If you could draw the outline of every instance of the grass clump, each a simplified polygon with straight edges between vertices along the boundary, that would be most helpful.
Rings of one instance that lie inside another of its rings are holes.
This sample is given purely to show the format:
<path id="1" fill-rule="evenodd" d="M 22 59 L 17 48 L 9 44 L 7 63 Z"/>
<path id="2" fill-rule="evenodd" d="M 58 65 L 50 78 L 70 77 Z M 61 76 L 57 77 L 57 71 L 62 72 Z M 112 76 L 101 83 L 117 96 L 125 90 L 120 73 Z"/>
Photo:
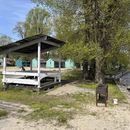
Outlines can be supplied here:
<path id="1" fill-rule="evenodd" d="M 69 109 L 74 108 L 75 102 L 72 101 L 74 100 L 69 97 L 60 96 L 60 97 L 55 96 L 51 96 L 45 95 L 42 101 L 39 102 L 39 101 L 32 103 L 31 105 L 34 110 L 34 112 L 32 112 L 29 116 L 29 118 L 36 120 L 41 119 L 53 120 L 53 119 L 58 121 L 58 123 L 63 124 L 63 123 L 67 123 L 68 120 L 72 118 L 73 118 L 74 111 L 69 111 Z"/>
<path id="2" fill-rule="evenodd" d="M 83 84 L 79 84 L 78 87 L 82 88 L 91 89 L 96 89 L 97 84 L 93 83 L 87 83 L 85 84 L 84 82 Z"/>
<path id="3" fill-rule="evenodd" d="M 108 92 L 109 94 L 109 102 L 113 102 L 111 101 L 116 98 L 117 99 L 119 100 L 119 103 L 127 103 L 126 97 L 124 95 L 115 84 L 109 84 Z"/>
<path id="4" fill-rule="evenodd" d="M 58 117 L 58 119 L 57 119 L 60 124 L 67 124 L 69 122 L 67 121 L 73 118 L 72 114 L 73 116 L 73 113 L 69 112 L 68 113 L 62 112 L 61 112 Z"/>
<path id="5" fill-rule="evenodd" d="M 18 113 L 22 113 L 27 112 L 24 108 L 22 108 L 17 111 Z"/>
<path id="6" fill-rule="evenodd" d="M 68 112 L 61 110 L 55 110 L 48 107 L 41 106 L 41 107 L 37 109 L 32 113 L 29 115 L 29 118 L 31 118 L 35 120 L 40 119 L 54 120 L 58 120 L 56 121 L 60 124 L 68 123 L 66 122 L 70 119 L 72 119 L 73 113 L 68 111 Z"/>
<path id="7" fill-rule="evenodd" d="M 97 112 L 90 112 L 90 115 L 93 116 L 97 116 Z"/>
<path id="8" fill-rule="evenodd" d="M 94 103 L 95 101 L 95 96 L 92 94 L 88 92 L 89 93 L 86 93 L 82 94 L 84 93 L 74 94 L 73 97 L 77 102 L 83 103 L 81 104 L 86 103 L 84 104 Z"/>
<path id="9" fill-rule="evenodd" d="M 8 114 L 8 112 L 4 110 L 1 110 L 0 108 L 0 118 L 3 117 L 7 116 Z"/>

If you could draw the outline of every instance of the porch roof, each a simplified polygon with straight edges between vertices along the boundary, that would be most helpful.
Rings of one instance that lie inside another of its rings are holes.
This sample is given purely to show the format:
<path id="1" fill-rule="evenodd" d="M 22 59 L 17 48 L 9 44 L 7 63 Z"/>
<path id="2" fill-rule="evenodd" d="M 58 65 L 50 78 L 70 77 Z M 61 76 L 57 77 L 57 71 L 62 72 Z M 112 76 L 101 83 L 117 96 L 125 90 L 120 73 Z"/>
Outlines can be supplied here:
<path id="1" fill-rule="evenodd" d="M 62 46 L 63 44 L 64 46 L 64 42 L 59 40 L 47 35 L 41 34 L 37 35 L 36 35 L 29 37 L 28 37 L 24 39 L 11 43 L 7 45 L 0 46 L 0 54 L 7 54 L 11 52 L 21 53 L 28 54 L 34 53 L 37 52 L 37 47 L 38 43 L 41 43 L 41 51 L 45 52 L 51 50 Z"/>

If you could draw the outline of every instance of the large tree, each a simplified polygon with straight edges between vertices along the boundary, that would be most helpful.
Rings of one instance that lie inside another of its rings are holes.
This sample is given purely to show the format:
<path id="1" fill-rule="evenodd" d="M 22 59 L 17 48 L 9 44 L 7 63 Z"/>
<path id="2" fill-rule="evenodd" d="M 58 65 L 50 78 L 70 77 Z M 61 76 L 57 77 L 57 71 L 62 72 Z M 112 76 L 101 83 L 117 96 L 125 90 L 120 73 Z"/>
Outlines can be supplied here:
<path id="1" fill-rule="evenodd" d="M 32 1 L 44 7 L 46 7 L 53 12 L 55 16 L 54 21 L 55 31 L 58 38 L 65 40 L 69 44 L 66 44 L 62 51 L 65 56 L 70 57 L 76 60 L 83 61 L 84 69 L 84 77 L 89 77 L 94 71 L 96 82 L 104 79 L 105 70 L 109 64 L 114 61 L 121 64 L 124 63 L 128 63 L 129 55 L 129 45 L 130 41 L 129 36 L 130 38 L 128 26 L 129 22 L 129 0 L 72 0 L 34 0 Z"/>
<path id="2" fill-rule="evenodd" d="M 18 34 L 19 37 L 23 39 L 25 36 L 25 25 L 24 24 L 26 23 L 22 22 L 18 22 L 15 26 L 13 30 L 13 32 Z"/>
<path id="3" fill-rule="evenodd" d="M 1 35 L 0 38 L 0 46 L 5 45 L 6 45 L 12 42 L 12 41 L 11 37 L 10 37 L 6 35 Z"/>
<path id="4" fill-rule="evenodd" d="M 28 13 L 26 17 L 25 22 L 18 22 L 15 27 L 14 30 L 14 32 L 18 34 L 21 38 L 23 38 L 34 35 L 39 34 L 48 34 L 50 33 L 49 18 L 49 13 L 44 9 L 40 7 L 36 7 L 32 9 L 28 12 Z"/>

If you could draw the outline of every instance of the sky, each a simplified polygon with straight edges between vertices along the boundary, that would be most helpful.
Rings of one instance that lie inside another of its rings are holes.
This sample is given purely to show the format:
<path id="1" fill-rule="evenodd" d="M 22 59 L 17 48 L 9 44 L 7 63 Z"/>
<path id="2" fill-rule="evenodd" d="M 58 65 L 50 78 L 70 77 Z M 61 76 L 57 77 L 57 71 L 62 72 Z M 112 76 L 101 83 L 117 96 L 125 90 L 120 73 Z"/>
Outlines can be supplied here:
<path id="1" fill-rule="evenodd" d="M 16 35 L 13 31 L 13 29 L 17 23 L 17 22 L 22 21 L 24 21 L 26 17 L 26 15 L 30 9 L 34 7 L 34 4 L 31 3 L 31 0 L 0 0 L 0 35 L 3 34 L 7 35 L 11 37 L 13 41 L 20 39 L 17 34 Z"/>

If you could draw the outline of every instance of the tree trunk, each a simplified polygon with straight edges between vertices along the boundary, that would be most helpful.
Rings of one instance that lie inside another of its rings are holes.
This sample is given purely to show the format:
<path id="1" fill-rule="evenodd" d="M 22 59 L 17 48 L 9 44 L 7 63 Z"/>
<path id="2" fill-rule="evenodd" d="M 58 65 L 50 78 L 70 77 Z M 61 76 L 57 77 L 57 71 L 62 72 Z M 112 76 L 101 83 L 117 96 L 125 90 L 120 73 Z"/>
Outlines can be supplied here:
<path id="1" fill-rule="evenodd" d="M 91 60 L 91 62 L 85 61 L 83 63 L 83 79 L 86 80 L 86 79 L 90 80 L 94 80 L 95 78 L 95 60 Z"/>
<path id="2" fill-rule="evenodd" d="M 83 78 L 84 80 L 88 79 L 88 63 L 89 62 L 85 61 L 83 63 Z"/>
<path id="3" fill-rule="evenodd" d="M 86 11 L 85 14 L 85 24 L 86 26 L 91 24 L 91 26 L 88 30 L 88 28 L 86 29 L 85 27 L 84 34 L 85 38 L 84 40 L 85 44 L 88 44 L 89 41 L 93 41 L 95 44 L 99 44 L 100 47 L 104 49 L 102 46 L 102 32 L 99 30 L 101 30 L 100 25 L 101 24 L 99 18 L 100 20 L 100 12 L 98 4 L 98 1 L 96 0 L 91 0 L 89 1 L 85 0 L 83 1 L 84 3 L 84 10 L 86 10 L 86 6 L 87 8 L 89 4 L 89 7 L 90 13 L 89 15 Z M 101 56 L 97 58 L 94 60 L 89 61 L 91 62 L 87 62 L 87 64 L 84 64 L 83 71 L 84 75 L 84 79 L 88 79 L 93 80 L 95 77 L 96 82 L 100 82 L 100 81 L 104 82 L 104 80 L 103 71 L 102 71 L 104 66 L 102 65 L 104 65 L 102 59 L 103 56 Z M 91 20 L 90 18 L 91 16 Z"/>
<path id="4" fill-rule="evenodd" d="M 100 58 L 96 58 L 96 69 L 95 80 L 98 84 L 100 81 L 100 83 L 104 83 L 104 74 L 102 70 L 103 64 L 103 60 Z"/>
<path id="5" fill-rule="evenodd" d="M 88 76 L 89 74 L 89 79 L 92 80 L 96 79 L 95 78 L 95 60 L 91 60 L 90 65 L 89 63 L 90 68 L 89 66 L 90 70 L 89 68 L 89 73 Z"/>

